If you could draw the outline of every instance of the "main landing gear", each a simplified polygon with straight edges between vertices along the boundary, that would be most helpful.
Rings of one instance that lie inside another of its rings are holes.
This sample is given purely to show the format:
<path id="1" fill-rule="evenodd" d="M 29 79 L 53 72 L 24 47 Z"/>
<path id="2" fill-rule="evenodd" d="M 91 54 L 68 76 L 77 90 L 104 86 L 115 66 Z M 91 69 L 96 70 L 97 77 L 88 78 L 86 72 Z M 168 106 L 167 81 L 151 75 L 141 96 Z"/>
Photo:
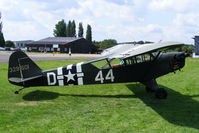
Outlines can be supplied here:
<path id="1" fill-rule="evenodd" d="M 151 93 L 155 92 L 155 97 L 159 99 L 166 99 L 167 97 L 167 91 L 163 88 L 159 88 L 157 83 L 155 79 L 152 79 L 152 80 L 144 82 L 140 82 L 143 83 L 146 87 L 146 91 L 149 93 Z"/>
<path id="2" fill-rule="evenodd" d="M 166 99 L 168 94 L 167 95 L 167 91 L 163 88 L 159 88 L 155 90 L 152 89 L 148 87 L 146 87 L 146 89 L 147 93 L 151 93 L 155 92 L 155 97 L 159 99 Z"/>

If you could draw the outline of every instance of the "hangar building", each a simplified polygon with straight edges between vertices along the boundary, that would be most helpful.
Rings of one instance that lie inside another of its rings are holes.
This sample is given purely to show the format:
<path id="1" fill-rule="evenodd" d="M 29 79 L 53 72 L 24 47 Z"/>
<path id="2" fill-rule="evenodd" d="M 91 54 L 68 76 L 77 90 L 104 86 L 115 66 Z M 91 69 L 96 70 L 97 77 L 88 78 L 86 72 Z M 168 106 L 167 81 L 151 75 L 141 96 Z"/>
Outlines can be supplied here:
<path id="1" fill-rule="evenodd" d="M 48 37 L 49 38 L 40 39 L 42 40 L 32 42 L 26 45 L 28 51 L 37 52 L 51 52 L 55 51 L 63 53 L 68 53 L 70 50 L 73 53 L 90 53 L 94 52 L 95 48 L 95 47 L 92 43 L 81 37 Z"/>
<path id="2" fill-rule="evenodd" d="M 196 36 L 192 39 L 194 39 L 195 48 L 194 51 L 196 55 L 199 55 L 199 36 Z"/>
<path id="3" fill-rule="evenodd" d="M 195 47 L 192 57 L 195 58 L 199 58 L 199 36 L 196 36 L 192 39 L 194 39 L 194 43 Z"/>

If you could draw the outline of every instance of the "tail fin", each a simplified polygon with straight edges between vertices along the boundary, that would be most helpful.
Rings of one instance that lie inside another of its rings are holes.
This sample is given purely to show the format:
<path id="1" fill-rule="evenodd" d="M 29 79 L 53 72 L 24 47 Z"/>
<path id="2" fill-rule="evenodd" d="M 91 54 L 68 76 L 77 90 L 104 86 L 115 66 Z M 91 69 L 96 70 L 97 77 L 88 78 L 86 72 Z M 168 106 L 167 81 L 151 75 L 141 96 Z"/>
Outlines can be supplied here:
<path id="1" fill-rule="evenodd" d="M 13 53 L 12 53 L 9 59 L 8 77 L 9 82 L 10 82 L 17 85 L 22 85 L 24 81 L 30 80 L 35 78 L 43 76 L 42 75 L 42 70 L 27 56 L 24 52 L 18 51 Z"/>

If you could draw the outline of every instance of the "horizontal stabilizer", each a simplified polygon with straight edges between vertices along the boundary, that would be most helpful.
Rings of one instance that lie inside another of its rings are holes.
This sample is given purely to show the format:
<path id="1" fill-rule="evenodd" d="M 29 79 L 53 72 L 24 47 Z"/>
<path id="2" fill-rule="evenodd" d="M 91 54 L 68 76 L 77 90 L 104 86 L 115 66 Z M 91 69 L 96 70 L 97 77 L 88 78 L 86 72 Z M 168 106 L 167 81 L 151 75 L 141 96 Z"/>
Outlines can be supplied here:
<path id="1" fill-rule="evenodd" d="M 23 82 L 34 79 L 41 77 L 42 77 L 42 75 L 38 75 L 40 76 L 37 76 L 29 78 L 24 79 L 20 78 L 14 77 L 9 78 L 8 80 L 12 82 L 19 83 Z"/>

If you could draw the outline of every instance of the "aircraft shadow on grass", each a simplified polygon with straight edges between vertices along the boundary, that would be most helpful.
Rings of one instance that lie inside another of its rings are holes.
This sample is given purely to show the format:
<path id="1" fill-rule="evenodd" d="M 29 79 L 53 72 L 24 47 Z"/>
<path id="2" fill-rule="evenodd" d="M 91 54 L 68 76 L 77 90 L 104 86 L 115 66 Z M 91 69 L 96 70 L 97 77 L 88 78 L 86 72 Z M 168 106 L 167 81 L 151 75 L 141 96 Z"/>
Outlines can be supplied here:
<path id="1" fill-rule="evenodd" d="M 95 97 L 102 98 L 135 98 L 138 96 L 132 95 L 92 95 L 76 94 L 62 94 L 55 92 L 43 91 L 37 90 L 32 92 L 31 92 L 23 96 L 23 99 L 27 101 L 35 101 L 50 100 L 58 98 L 60 96 L 65 96 L 80 97 L 92 97 L 90 98 L 94 97 L 97 98 Z"/>
<path id="2" fill-rule="evenodd" d="M 169 122 L 176 125 L 189 127 L 192 128 L 199 129 L 199 102 L 191 98 L 195 97 L 199 97 L 199 95 L 189 96 L 180 94 L 180 93 L 173 90 L 164 86 L 159 85 L 161 86 L 159 87 L 164 88 L 168 91 L 169 97 L 165 100 L 159 100 L 155 98 L 153 93 L 146 93 L 144 88 L 142 84 L 126 84 L 127 88 L 132 91 L 135 95 L 87 95 L 67 94 L 62 94 L 54 92 L 44 91 L 39 91 L 39 90 L 31 92 L 22 97 L 24 98 L 23 99 L 27 101 L 38 101 L 55 99 L 59 97 L 60 96 L 66 96 L 81 97 L 85 97 L 112 98 L 138 98 L 142 100 L 146 105 L 150 107 L 156 112 L 163 118 Z"/>
<path id="3" fill-rule="evenodd" d="M 168 98 L 165 100 L 158 100 L 154 98 L 150 98 L 155 95 L 153 94 L 147 94 L 143 92 L 145 91 L 141 84 L 128 84 L 127 86 L 129 90 L 130 90 L 140 99 L 148 106 L 150 107 L 156 112 L 163 118 L 169 122 L 176 125 L 189 127 L 192 128 L 199 129 L 199 102 L 191 98 L 198 97 L 199 97 L 199 95 L 187 96 L 189 95 L 184 95 L 178 92 L 164 86 L 160 85 L 158 86 L 161 88 L 165 88 L 168 92 Z"/>

